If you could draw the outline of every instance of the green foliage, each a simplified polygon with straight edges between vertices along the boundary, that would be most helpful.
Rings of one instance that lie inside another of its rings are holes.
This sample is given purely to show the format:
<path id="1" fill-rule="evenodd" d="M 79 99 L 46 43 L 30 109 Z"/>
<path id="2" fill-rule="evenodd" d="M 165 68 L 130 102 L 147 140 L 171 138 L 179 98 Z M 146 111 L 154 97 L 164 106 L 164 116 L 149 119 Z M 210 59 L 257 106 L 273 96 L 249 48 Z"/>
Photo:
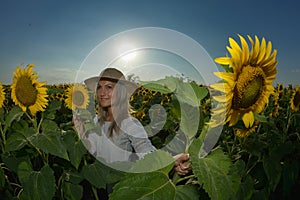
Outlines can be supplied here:
<path id="1" fill-rule="evenodd" d="M 174 199 L 178 200 L 209 199 L 287 199 L 299 195 L 298 188 L 300 184 L 300 117 L 299 112 L 292 111 L 289 105 L 291 94 L 291 89 L 284 89 L 278 102 L 271 96 L 268 105 L 262 113 L 255 115 L 255 119 L 260 122 L 255 132 L 246 138 L 237 138 L 233 127 L 224 126 L 217 144 L 213 146 L 211 151 L 203 153 L 203 141 L 208 129 L 207 123 L 210 118 L 210 107 L 209 94 L 206 87 L 174 77 L 167 77 L 161 80 L 142 83 L 143 87 L 132 97 L 131 104 L 136 111 L 135 115 L 145 127 L 153 144 L 159 149 L 165 149 L 148 154 L 142 159 L 134 163 L 124 162 L 107 165 L 94 158 L 86 149 L 85 144 L 79 138 L 72 125 L 72 111 L 66 108 L 62 99 L 55 99 L 56 93 L 63 97 L 64 89 L 52 87 L 47 91 L 52 98 L 44 112 L 40 112 L 34 117 L 23 111 L 18 107 L 12 105 L 12 101 L 8 99 L 9 104 L 0 110 L 0 131 L 1 135 L 0 156 L 0 199 L 100 199 L 105 195 L 105 188 L 109 185 L 114 185 L 113 190 L 109 195 L 110 199 Z M 173 171 L 174 161 L 172 155 L 184 152 L 189 152 L 192 172 L 185 176 L 179 176 Z M 92 123 L 86 123 L 85 130 L 92 130 L 96 128 Z M 128 173 L 116 170 L 117 166 L 127 167 Z M 80 116 L 89 119 L 93 117 L 83 111 Z M 276 114 L 276 108 L 279 104 L 280 112 Z M 231 70 L 230 66 L 224 66 L 227 70 Z M 159 113 L 162 118 L 155 118 Z"/>

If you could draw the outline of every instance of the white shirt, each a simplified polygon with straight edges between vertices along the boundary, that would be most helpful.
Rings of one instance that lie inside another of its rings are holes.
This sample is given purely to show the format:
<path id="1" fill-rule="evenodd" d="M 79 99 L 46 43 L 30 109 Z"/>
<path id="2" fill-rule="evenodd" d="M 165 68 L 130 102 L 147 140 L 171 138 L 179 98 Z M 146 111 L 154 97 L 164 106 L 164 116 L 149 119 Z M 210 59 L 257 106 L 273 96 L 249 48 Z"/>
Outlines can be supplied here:
<path id="1" fill-rule="evenodd" d="M 145 130 L 140 122 L 136 118 L 130 117 L 129 118 L 122 120 L 119 133 L 113 132 L 113 136 L 109 138 L 109 128 L 112 122 L 107 122 L 101 127 L 102 135 L 95 133 L 90 133 L 87 138 L 91 145 L 89 150 L 92 155 L 103 158 L 106 162 L 110 163 L 120 161 L 133 161 L 132 157 L 133 153 L 137 155 L 139 159 L 148 153 L 157 150 L 151 143 Z M 97 117 L 94 121 L 97 122 Z"/>

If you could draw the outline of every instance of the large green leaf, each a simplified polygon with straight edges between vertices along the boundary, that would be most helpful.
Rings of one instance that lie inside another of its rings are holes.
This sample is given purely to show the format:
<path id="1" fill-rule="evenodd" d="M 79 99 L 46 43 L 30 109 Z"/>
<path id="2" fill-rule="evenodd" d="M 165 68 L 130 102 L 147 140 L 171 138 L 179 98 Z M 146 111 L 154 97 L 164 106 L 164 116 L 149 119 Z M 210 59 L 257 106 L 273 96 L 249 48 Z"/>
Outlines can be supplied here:
<path id="1" fill-rule="evenodd" d="M 190 83 L 180 82 L 177 86 L 175 93 L 176 96 L 178 100 L 181 104 L 184 103 L 197 107 L 199 106 L 200 100 L 201 99 L 198 99 L 196 94 L 193 88 Z"/>
<path id="2" fill-rule="evenodd" d="M 175 91 L 175 90 L 177 86 L 180 81 L 178 78 L 172 77 L 164 77 L 166 78 L 155 81 L 141 82 L 141 86 L 142 85 L 147 89 L 148 89 L 160 92 L 164 94 L 170 93 Z"/>
<path id="3" fill-rule="evenodd" d="M 148 199 L 175 199 L 176 189 L 174 185 L 170 180 L 168 176 L 164 173 L 156 171 L 158 172 L 134 174 L 127 175 L 126 178 L 117 183 L 113 189 L 113 193 L 111 193 L 109 197 L 111 200 L 128 199 L 141 199 L 139 200 Z"/>
<path id="4" fill-rule="evenodd" d="M 4 125 L 4 132 L 6 132 L 9 127 L 10 127 L 12 122 L 16 120 L 16 121 L 20 120 L 20 119 L 24 113 L 21 109 L 20 107 L 16 106 L 14 106 L 9 112 L 6 117 Z"/>
<path id="5" fill-rule="evenodd" d="M 100 162 L 101 161 L 96 160 L 95 163 L 87 165 L 84 165 L 82 169 L 82 174 L 90 183 L 98 188 L 105 188 L 107 183 L 113 183 L 119 181 L 123 174 L 122 172 L 115 170 L 107 166 Z"/>
<path id="6" fill-rule="evenodd" d="M 167 174 L 168 174 L 173 167 L 174 161 L 173 157 L 167 152 L 162 150 L 159 150 L 152 152 L 144 156 L 144 158 L 139 160 L 135 163 L 134 164 L 130 170 L 130 172 L 137 173 L 150 172 L 154 171 L 159 170 Z"/>
<path id="7" fill-rule="evenodd" d="M 27 155 L 23 157 L 14 157 L 10 155 L 9 156 L 5 155 L 1 155 L 1 158 L 3 162 L 4 162 L 6 167 L 10 169 L 10 171 L 15 172 L 13 173 L 18 173 L 20 163 L 25 162 L 23 161 L 30 163 L 30 159 L 28 155 Z"/>
<path id="8" fill-rule="evenodd" d="M 215 149 L 207 156 L 203 158 L 199 157 L 200 150 L 203 142 L 199 139 L 195 139 L 190 147 L 189 151 L 190 155 L 191 162 L 191 166 L 195 175 L 197 176 L 199 184 L 203 184 L 203 188 L 206 190 L 211 199 L 229 199 L 233 198 L 236 194 L 239 187 L 240 182 L 240 178 L 237 174 L 233 173 L 229 173 L 231 168 L 233 168 L 233 165 L 231 161 L 223 152 L 220 148 Z"/>
<path id="9" fill-rule="evenodd" d="M 200 199 L 200 194 L 198 189 L 196 185 L 193 185 L 190 184 L 186 185 L 180 185 L 176 187 L 176 200 L 196 200 Z"/>
<path id="10" fill-rule="evenodd" d="M 18 166 L 18 170 L 17 171 L 18 177 L 22 185 L 26 184 L 28 182 L 30 174 L 33 172 L 32 166 L 31 166 L 30 162 L 26 161 L 21 162 Z"/>
<path id="11" fill-rule="evenodd" d="M 17 133 L 14 133 L 10 134 L 6 142 L 5 146 L 5 150 L 6 152 L 19 150 L 20 149 L 26 145 L 27 143 L 27 141 L 25 137 L 21 134 L 16 132 Z"/>
<path id="12" fill-rule="evenodd" d="M 78 200 L 82 199 L 83 191 L 83 189 L 81 185 L 75 185 L 71 183 L 67 182 L 64 182 L 63 185 L 63 193 L 64 199 L 73 200 Z"/>
<path id="13" fill-rule="evenodd" d="M 46 109 L 43 113 L 44 117 L 47 119 L 54 119 L 55 117 L 56 111 L 60 109 L 61 107 L 62 102 L 58 100 L 54 100 L 50 101 L 50 102 Z"/>
<path id="14" fill-rule="evenodd" d="M 63 158 L 67 160 L 69 160 L 67 152 L 63 142 L 62 141 L 59 135 L 60 133 L 61 132 L 49 131 L 48 132 L 41 134 L 36 135 L 31 141 L 34 146 L 42 150 L 43 152 L 52 154 L 61 158 Z"/>
<path id="15" fill-rule="evenodd" d="M 55 178 L 53 172 L 53 171 L 49 166 L 45 166 L 39 171 L 33 171 L 29 172 L 29 174 L 28 178 L 23 185 L 24 186 L 24 190 L 21 194 L 20 199 L 36 199 L 51 200 L 53 197 L 55 193 Z"/>
<path id="16" fill-rule="evenodd" d="M 202 100 L 203 99 L 207 96 L 208 92 L 207 88 L 205 87 L 201 87 L 194 82 L 191 82 L 190 84 L 193 89 L 196 96 L 198 100 Z"/>
<path id="17" fill-rule="evenodd" d="M 66 146 L 67 152 L 68 150 L 69 158 L 70 160 L 72 165 L 76 167 L 77 170 L 82 159 L 83 155 L 87 153 L 87 149 L 84 146 L 81 140 L 79 140 L 77 141 L 78 138 L 74 130 L 67 130 L 63 136 L 63 140 Z"/>
<path id="18" fill-rule="evenodd" d="M 200 116 L 198 107 L 194 107 L 190 105 L 183 103 L 180 105 L 181 109 L 181 115 L 180 124 L 180 128 L 185 135 L 188 136 L 189 140 L 193 140 L 192 139 L 196 134 L 198 130 L 199 124 L 199 120 Z"/>
<path id="19" fill-rule="evenodd" d="M 286 142 L 271 149 L 269 155 L 265 155 L 263 159 L 263 167 L 265 171 L 268 178 L 270 187 L 272 191 L 276 191 L 275 190 L 281 178 L 283 168 L 281 162 L 282 158 L 286 155 L 291 153 L 293 151 L 293 147 L 292 142 Z"/>
<path id="20" fill-rule="evenodd" d="M 33 137 L 31 139 L 31 143 L 36 147 L 40 149 L 46 153 L 49 153 L 62 158 L 69 160 L 65 145 L 62 140 L 61 133 L 57 127 L 55 123 L 49 120 L 45 120 L 42 124 L 42 133 L 37 134 Z"/>
<path id="21" fill-rule="evenodd" d="M 5 146 L 5 151 L 15 151 L 20 149 L 26 145 L 30 139 L 31 136 L 35 134 L 35 131 L 33 127 L 28 127 L 28 123 L 26 121 L 22 120 L 18 121 L 19 122 L 14 123 L 11 129 L 12 131 L 9 132 L 7 140 Z"/>
<path id="22" fill-rule="evenodd" d="M 68 149 L 70 160 L 72 165 L 76 167 L 77 170 L 84 154 L 88 153 L 87 152 L 86 148 L 84 147 L 81 141 L 76 141 L 73 146 L 69 149 Z"/>

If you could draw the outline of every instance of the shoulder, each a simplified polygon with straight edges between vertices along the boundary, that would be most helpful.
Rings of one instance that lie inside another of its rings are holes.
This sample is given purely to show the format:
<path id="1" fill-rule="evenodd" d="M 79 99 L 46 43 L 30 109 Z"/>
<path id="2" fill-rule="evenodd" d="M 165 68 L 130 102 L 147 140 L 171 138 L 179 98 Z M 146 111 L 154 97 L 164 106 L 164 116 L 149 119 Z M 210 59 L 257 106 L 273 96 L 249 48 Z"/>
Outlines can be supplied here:
<path id="1" fill-rule="evenodd" d="M 121 124 L 121 126 L 134 125 L 138 126 L 142 126 L 141 122 L 137 119 L 133 117 L 129 117 L 125 119 L 124 119 Z"/>
<path id="2" fill-rule="evenodd" d="M 135 133 L 139 132 L 140 134 L 140 132 L 144 133 L 145 131 L 143 126 L 139 120 L 133 117 L 129 117 L 129 118 L 124 119 L 121 124 L 121 129 L 128 133 Z"/>

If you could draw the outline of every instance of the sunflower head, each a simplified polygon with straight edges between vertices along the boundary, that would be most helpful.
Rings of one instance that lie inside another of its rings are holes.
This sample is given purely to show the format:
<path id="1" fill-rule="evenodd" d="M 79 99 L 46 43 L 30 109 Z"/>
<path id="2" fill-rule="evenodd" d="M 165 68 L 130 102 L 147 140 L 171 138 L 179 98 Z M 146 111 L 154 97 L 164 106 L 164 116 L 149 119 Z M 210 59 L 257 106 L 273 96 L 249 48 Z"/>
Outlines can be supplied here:
<path id="1" fill-rule="evenodd" d="M 298 86 L 297 85 L 293 92 L 292 96 L 290 100 L 290 105 L 291 109 L 295 112 L 299 111 L 300 105 L 300 87 Z"/>
<path id="2" fill-rule="evenodd" d="M 4 89 L 1 82 L 0 83 L 0 110 L 2 108 L 5 98 L 5 94 Z"/>
<path id="3" fill-rule="evenodd" d="M 37 73 L 32 71 L 32 69 L 34 66 L 33 64 L 29 64 L 24 68 L 17 67 L 16 71 L 14 72 L 13 83 L 11 86 L 11 96 L 14 103 L 20 107 L 25 112 L 28 108 L 33 116 L 39 111 L 44 111 L 46 106 L 48 105 L 47 94 L 47 87 L 45 86 L 46 82 L 40 82 L 37 80 L 38 76 Z"/>
<path id="4" fill-rule="evenodd" d="M 219 63 L 227 72 L 215 72 L 215 75 L 224 80 L 223 82 L 211 85 L 211 87 L 224 93 L 225 93 L 225 99 L 221 96 L 215 96 L 214 98 L 218 101 L 226 103 L 226 122 L 229 122 L 229 126 L 234 126 L 241 118 L 244 123 L 245 127 L 249 128 L 253 127 L 254 121 L 254 113 L 260 113 L 268 102 L 269 97 L 274 91 L 272 84 L 276 77 L 277 72 L 276 67 L 277 63 L 276 58 L 277 51 L 275 49 L 272 53 L 272 43 L 268 42 L 262 37 L 261 43 L 256 35 L 254 41 L 249 35 L 248 38 L 251 44 L 251 49 L 245 39 L 245 38 L 239 35 L 241 46 L 233 39 L 229 37 L 229 46 L 226 47 L 232 57 L 224 57 L 216 58 L 215 62 Z"/>
<path id="5" fill-rule="evenodd" d="M 66 91 L 66 100 L 65 98 L 66 107 L 74 111 L 74 110 L 79 109 L 86 109 L 89 103 L 89 97 L 88 92 L 84 85 L 80 84 L 73 84 L 75 85 L 71 85 Z"/>

